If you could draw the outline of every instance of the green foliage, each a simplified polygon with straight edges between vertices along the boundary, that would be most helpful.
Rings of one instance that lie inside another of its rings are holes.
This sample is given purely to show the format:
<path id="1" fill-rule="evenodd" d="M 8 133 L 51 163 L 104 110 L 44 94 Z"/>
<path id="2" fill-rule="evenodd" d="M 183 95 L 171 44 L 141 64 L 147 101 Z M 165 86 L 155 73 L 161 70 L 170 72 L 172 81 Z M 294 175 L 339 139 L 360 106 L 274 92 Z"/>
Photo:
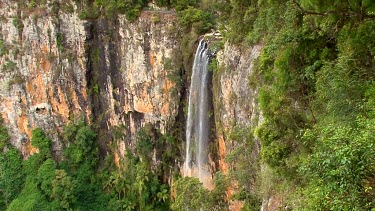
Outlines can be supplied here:
<path id="1" fill-rule="evenodd" d="M 152 132 L 153 128 L 143 128 L 138 132 L 137 137 L 136 150 L 136 154 L 145 162 L 150 162 L 152 158 L 151 159 L 152 153 L 153 148 L 154 150 L 155 136 L 154 132 L 153 130 Z"/>
<path id="2" fill-rule="evenodd" d="M 180 134 L 172 133 L 170 130 L 170 132 L 163 135 L 158 141 L 156 147 L 157 150 L 162 151 L 161 160 L 161 165 L 158 171 L 162 171 L 157 174 L 161 174 L 172 171 L 181 156 L 181 140 L 178 138 Z M 168 175 L 171 176 L 173 175 Z"/>
<path id="3" fill-rule="evenodd" d="M 32 131 L 32 135 L 31 144 L 39 149 L 39 154 L 42 156 L 50 157 L 51 155 L 51 141 L 44 133 L 41 128 L 37 128 Z"/>
<path id="4" fill-rule="evenodd" d="M 32 145 L 38 148 L 39 152 L 32 155 L 25 161 L 22 162 L 22 169 L 21 164 L 22 159 L 19 154 L 19 166 L 16 173 L 19 176 L 12 176 L 19 184 L 19 189 L 20 193 L 9 205 L 8 210 L 45 210 L 57 208 L 53 203 L 50 204 L 48 200 L 51 193 L 50 190 L 51 186 L 50 184 L 54 176 L 54 171 L 56 167 L 55 162 L 51 158 L 51 141 L 40 128 L 32 130 L 32 139 L 31 141 Z M 17 164 L 14 160 L 12 165 Z M 20 176 L 22 180 L 18 178 Z"/>
<path id="5" fill-rule="evenodd" d="M 253 207 L 255 210 L 260 204 L 260 199 L 256 192 L 255 188 L 257 178 L 257 174 L 260 170 L 258 155 L 255 150 L 255 141 L 251 127 L 244 127 L 237 124 L 232 130 L 227 138 L 237 145 L 235 149 L 230 152 L 226 157 L 226 161 L 230 166 L 229 175 L 229 179 L 238 183 L 238 188 L 233 196 L 233 199 L 243 201 L 246 207 Z"/>
<path id="6" fill-rule="evenodd" d="M 15 69 L 17 65 L 18 64 L 14 62 L 7 59 L 6 58 L 6 62 L 7 63 L 3 64 L 2 70 L 7 72 L 11 71 Z"/>
<path id="7" fill-rule="evenodd" d="M 174 202 L 171 206 L 172 210 L 200 210 L 198 209 L 207 210 L 210 208 L 209 199 L 209 191 L 203 187 L 202 182 L 201 184 L 197 178 L 184 177 L 179 179 L 175 182 L 174 186 L 176 193 L 176 197 Z"/>
<path id="8" fill-rule="evenodd" d="M 228 209 L 228 205 L 226 199 L 227 190 L 230 185 L 231 180 L 226 175 L 219 171 L 217 171 L 212 181 L 213 185 L 214 185 L 214 189 L 210 191 L 210 195 L 211 201 L 210 209 L 224 210 Z"/>
<path id="9" fill-rule="evenodd" d="M 169 7 L 170 5 L 170 0 L 156 0 L 155 2 L 157 6 L 162 7 Z"/>
<path id="10" fill-rule="evenodd" d="M 8 145 L 9 139 L 10 138 L 6 127 L 3 124 L 3 120 L 0 116 L 0 151 L 3 151 L 4 147 L 6 147 Z"/>
<path id="11" fill-rule="evenodd" d="M 274 179 L 268 179 L 268 187 L 256 186 L 261 194 L 276 192 L 287 199 L 284 203 L 290 207 L 311 210 L 365 210 L 373 206 L 373 180 L 374 176 L 373 163 L 372 137 L 369 136 L 373 119 L 372 103 L 373 93 L 375 47 L 373 39 L 375 30 L 374 26 L 374 3 L 367 1 L 339 1 L 329 2 L 317 0 L 295 0 L 285 1 L 217 1 L 215 6 L 221 13 L 218 20 L 226 26 L 224 37 L 231 42 L 240 45 L 262 42 L 264 46 L 256 65 L 253 75 L 249 76 L 250 85 L 259 91 L 258 102 L 263 115 L 263 123 L 256 128 L 254 133 L 261 143 L 260 154 L 260 162 L 267 168 Z M 241 156 L 251 154 L 251 147 L 236 136 L 228 136 L 237 144 L 233 154 L 228 155 L 227 161 L 234 167 L 231 179 L 238 181 L 242 188 L 241 178 L 252 178 L 251 181 L 262 180 L 265 175 L 253 175 L 249 172 L 260 172 L 251 157 Z M 253 186 L 239 192 L 238 199 L 251 201 L 257 194 Z M 302 191 L 297 196 L 287 191 L 299 189 Z M 235 129 L 232 133 L 247 137 Z M 289 184 L 288 190 L 279 184 Z"/>
<path id="12" fill-rule="evenodd" d="M 175 96 L 179 94 L 182 87 L 183 82 L 181 74 L 180 69 L 176 69 L 178 70 L 173 70 L 169 72 L 167 76 L 168 80 L 169 80 L 174 83 L 174 87 L 169 90 L 172 96 Z"/>
<path id="13" fill-rule="evenodd" d="M 245 35 L 250 31 L 254 21 L 257 16 L 258 5 L 257 0 L 233 0 L 235 1 L 231 1 L 230 10 L 231 8 L 228 25 L 229 25 L 229 31 L 227 35 L 227 36 L 232 42 L 236 43 L 240 43 Z"/>
<path id="14" fill-rule="evenodd" d="M 28 7 L 28 9 L 31 9 L 42 8 L 46 6 L 46 0 L 31 0 L 27 2 L 22 2 L 20 6 L 23 7 Z"/>
<path id="15" fill-rule="evenodd" d="M 221 172 L 217 172 L 213 181 L 215 188 L 210 191 L 203 187 L 202 183 L 196 178 L 187 177 L 179 178 L 174 184 L 174 189 L 176 192 L 175 200 L 171 205 L 171 209 L 174 210 L 228 210 L 228 208 L 225 200 L 226 190 L 229 185 L 229 180 Z"/>
<path id="16" fill-rule="evenodd" d="M 181 142 L 176 137 L 178 133 L 173 128 L 168 134 L 163 135 L 150 124 L 146 124 L 140 131 L 138 131 L 134 153 L 128 150 L 124 160 L 120 164 L 120 168 L 111 170 L 108 174 L 104 175 L 103 182 L 103 189 L 112 196 L 109 204 L 110 210 L 168 210 L 170 205 L 170 198 L 169 187 L 166 179 L 174 175 L 170 174 L 176 164 L 176 158 L 180 157 L 179 148 Z"/>
<path id="17" fill-rule="evenodd" d="M 74 3 L 78 6 L 79 10 L 78 11 L 78 15 L 80 19 L 90 20 L 97 19 L 100 15 L 99 8 L 95 7 L 95 5 L 93 5 L 93 1 L 91 0 L 74 0 Z"/>
<path id="18" fill-rule="evenodd" d="M 6 45 L 2 39 L 0 39 L 0 57 L 6 55 L 8 52 Z"/>
<path id="19" fill-rule="evenodd" d="M 219 68 L 217 59 L 215 58 L 213 58 L 210 63 L 209 66 L 209 70 L 213 72 L 218 71 Z"/>
<path id="20" fill-rule="evenodd" d="M 30 193 L 23 195 L 23 198 L 19 197 L 16 199 L 12 201 L 12 202 L 8 208 L 9 211 L 32 211 L 43 210 L 56 209 L 56 207 L 50 206 L 44 197 L 40 192 L 30 192 Z"/>
<path id="21" fill-rule="evenodd" d="M 164 69 L 167 70 L 173 70 L 172 59 L 170 58 L 165 58 L 164 61 Z"/>
<path id="22" fill-rule="evenodd" d="M 0 154 L 0 190 L 1 188 L 0 197 L 0 208 L 5 209 L 9 205 L 12 200 L 16 198 L 21 191 L 23 182 L 22 165 L 22 158 L 20 153 L 15 148 L 11 147 L 4 153 Z"/>
<path id="23" fill-rule="evenodd" d="M 179 26 L 181 26 L 185 31 L 189 31 L 194 28 L 195 33 L 198 34 L 202 34 L 210 30 L 214 25 L 214 23 L 212 15 L 207 11 L 206 11 L 196 8 L 190 6 L 183 10 L 178 13 L 179 19 Z"/>
<path id="24" fill-rule="evenodd" d="M 87 20 L 91 20 L 96 19 L 100 16 L 99 11 L 97 8 L 87 6 L 86 8 L 80 11 L 78 16 L 79 16 L 80 19 Z"/>
<path id="25" fill-rule="evenodd" d="M 68 160 L 67 162 L 71 168 L 75 168 L 80 166 L 85 167 L 87 164 L 87 167 L 96 167 L 98 160 L 98 147 L 96 142 L 96 135 L 94 131 L 88 126 L 83 122 L 78 123 L 80 124 L 74 124 L 70 123 L 65 130 L 65 140 L 68 146 L 64 151 L 65 156 Z"/>
<path id="26" fill-rule="evenodd" d="M 126 134 L 126 126 L 123 124 L 122 124 L 118 126 L 114 126 L 111 130 L 111 133 L 114 139 L 115 140 L 119 140 L 125 138 Z"/>
<path id="27" fill-rule="evenodd" d="M 33 130 L 32 144 L 39 148 L 39 153 L 35 153 L 26 160 L 22 162 L 22 171 L 17 171 L 17 175 L 26 176 L 22 191 L 10 204 L 8 210 L 61 210 L 65 209 L 82 210 L 91 210 L 95 209 L 102 210 L 107 210 L 106 202 L 108 201 L 108 196 L 100 190 L 101 183 L 96 175 L 96 170 L 98 158 L 98 153 L 96 142 L 96 134 L 83 121 L 78 124 L 71 124 L 66 128 L 64 136 L 69 141 L 69 145 L 65 150 L 66 157 L 62 163 L 57 164 L 51 159 L 50 140 L 41 129 L 37 129 Z M 18 182 L 17 178 L 14 182 Z"/>
<path id="28" fill-rule="evenodd" d="M 160 182 L 157 174 L 153 173 L 147 163 L 140 160 L 129 153 L 125 162 L 124 170 L 118 172 L 116 171 L 112 172 L 111 174 L 104 183 L 104 187 L 106 191 L 110 192 L 113 197 L 110 202 L 111 210 L 162 210 L 167 209 L 169 202 L 168 186 Z"/>
<path id="29" fill-rule="evenodd" d="M 19 74 L 15 74 L 17 75 L 14 75 L 12 79 L 8 81 L 8 88 L 9 88 L 14 85 L 17 84 L 17 85 L 21 85 L 25 83 L 26 82 L 23 76 Z M 14 66 L 16 65 L 14 62 Z"/>
<path id="30" fill-rule="evenodd" d="M 192 66 L 194 57 L 193 57 L 195 46 L 196 48 L 196 40 L 198 39 L 198 35 L 193 31 L 193 33 L 189 33 L 182 37 L 181 43 L 180 46 L 182 53 L 182 59 L 183 63 L 182 67 L 188 72 L 185 74 L 189 75 L 191 70 L 192 70 Z"/>
<path id="31" fill-rule="evenodd" d="M 100 85 L 96 84 L 93 86 L 93 90 L 96 95 L 100 94 L 99 93 L 99 86 Z"/>
<path id="32" fill-rule="evenodd" d="M 190 7 L 198 7 L 198 1 L 196 0 L 172 0 L 171 3 L 175 8 L 177 12 L 182 11 L 188 9 Z"/>
<path id="33" fill-rule="evenodd" d="M 25 175 L 29 175 L 31 179 L 31 177 L 36 177 L 38 170 L 40 166 L 44 162 L 45 158 L 44 156 L 37 153 L 35 153 L 32 155 L 26 160 L 22 163 L 23 171 Z"/>
<path id="34" fill-rule="evenodd" d="M 302 207 L 309 209 L 338 210 L 362 210 L 375 205 L 374 197 L 374 179 L 375 171 L 374 167 L 375 157 L 373 151 L 375 140 L 373 135 L 375 118 L 368 118 L 359 116 L 355 126 L 342 126 L 329 124 L 323 129 L 319 131 L 319 136 L 315 138 L 318 144 L 314 149 L 314 153 L 306 159 L 304 163 L 301 167 L 301 173 L 310 177 L 308 186 L 303 192 L 310 197 L 306 198 Z"/>
<path id="35" fill-rule="evenodd" d="M 131 21 L 135 20 L 139 16 L 142 9 L 144 7 L 148 4 L 148 0 L 134 0 L 130 1 L 110 0 L 106 1 L 102 0 L 97 0 L 91 1 L 85 0 L 82 4 L 82 9 L 79 14 L 80 19 L 95 19 L 102 15 L 111 18 L 115 18 L 119 14 L 125 14 L 126 18 Z"/>
<path id="36" fill-rule="evenodd" d="M 12 23 L 14 27 L 18 29 L 19 33 L 22 32 L 23 28 L 24 27 L 22 22 L 19 17 L 15 17 L 14 19 L 13 17 Z"/>
<path id="37" fill-rule="evenodd" d="M 180 91 L 182 87 L 183 79 L 182 81 L 181 71 L 181 67 L 178 67 L 176 63 L 177 58 L 175 56 L 172 60 L 172 58 L 163 58 L 164 68 L 167 72 L 167 79 L 174 83 L 174 88 L 170 89 L 170 92 L 172 96 L 173 96 L 177 95 Z"/>
<path id="38" fill-rule="evenodd" d="M 182 87 L 181 73 L 189 74 L 194 46 L 199 35 L 210 31 L 218 21 L 226 40 L 244 47 L 248 44 L 260 43 L 264 45 L 253 75 L 249 76 L 253 87 L 259 92 L 258 101 L 263 117 L 261 124 L 254 129 L 237 125 L 226 138 L 234 145 L 226 160 L 230 165 L 228 176 L 218 172 L 214 179 L 215 190 L 205 190 L 198 180 L 193 178 L 182 178 L 175 181 L 176 198 L 172 203 L 169 198 L 169 188 L 166 184 L 181 156 L 181 134 L 171 129 L 163 135 L 149 124 L 139 132 L 136 144 L 121 163 L 119 169 L 114 167 L 112 154 L 99 161 L 98 137 L 95 132 L 83 122 L 68 125 L 64 132 L 64 158 L 59 164 L 52 159 L 50 139 L 39 129 L 33 131 L 32 144 L 40 150 L 23 162 L 20 153 L 8 145 L 9 137 L 4 126 L 0 126 L 0 178 L 1 200 L 0 209 L 25 210 L 168 210 L 169 206 L 175 210 L 225 210 L 227 204 L 225 191 L 230 184 L 236 184 L 236 194 L 231 198 L 244 202 L 244 209 L 254 210 L 260 207 L 261 198 L 271 195 L 281 195 L 284 204 L 294 209 L 311 210 L 368 210 L 375 206 L 374 132 L 375 106 L 375 61 L 375 22 L 375 2 L 367 0 L 360 1 L 284 0 L 218 0 L 214 1 L 156 0 L 157 5 L 176 8 L 178 16 L 178 24 L 183 30 L 184 35 L 181 41 L 182 58 L 165 59 L 164 68 L 169 71 L 168 79 Z M 112 0 L 76 0 L 81 19 L 95 19 L 102 15 L 112 19 L 122 13 L 130 20 L 134 20 L 149 1 L 143 0 L 126 1 Z M 100 64 L 99 49 L 91 51 L 94 66 Z M 125 139 L 124 129 L 118 129 L 113 136 L 118 142 Z M 17 64 L 6 59 L 3 66 L 3 70 L 14 70 Z M 56 44 L 60 51 L 63 46 L 63 35 L 56 34 Z M 22 21 L 16 17 L 12 21 L 17 30 L 22 31 Z M 7 54 L 5 44 L 0 39 L 0 56 Z M 92 91 L 99 94 L 99 86 L 93 81 Z M 41 1 L 30 1 L 30 8 L 36 8 Z M 210 66 L 210 70 L 219 70 L 215 59 Z M 21 76 L 9 82 L 23 83 Z M 183 61 L 185 70 L 180 69 L 177 60 Z M 60 3 L 52 4 L 52 10 L 57 11 Z M 161 21 L 154 16 L 154 23 Z"/>
<path id="39" fill-rule="evenodd" d="M 50 158 L 43 162 L 43 164 L 39 167 L 36 177 L 37 175 L 38 182 L 40 185 L 41 192 L 47 197 L 50 197 L 52 194 L 52 187 L 51 183 L 55 176 L 55 170 L 56 166 L 55 162 L 51 159 Z"/>
<path id="40" fill-rule="evenodd" d="M 356 106 L 361 102 L 368 87 L 372 83 L 371 81 L 375 76 L 373 69 L 374 65 L 373 56 L 375 52 L 374 49 L 375 44 L 370 37 L 374 35 L 374 29 L 375 23 L 372 21 L 366 21 L 358 26 L 354 27 L 347 25 L 340 31 L 338 38 L 338 46 L 339 52 L 337 60 L 333 63 L 327 63 L 319 74 L 317 82 L 318 96 L 317 102 L 325 105 L 325 113 L 338 121 L 350 122 L 356 119 L 356 113 L 360 112 L 360 107 Z"/>
<path id="41" fill-rule="evenodd" d="M 372 147 L 375 139 L 371 135 L 374 123 L 374 79 L 373 66 L 374 62 L 370 55 L 374 54 L 374 43 L 370 37 L 373 32 L 374 21 L 364 21 L 354 27 L 348 23 L 341 29 L 337 39 L 339 52 L 335 63 L 327 63 L 317 76 L 317 96 L 316 103 L 325 108 L 320 115 L 320 120 L 313 130 L 305 132 L 306 142 L 313 143 L 313 152 L 304 162 L 300 169 L 302 175 L 309 175 L 308 183 L 303 193 L 310 197 L 305 199 L 305 205 L 300 206 L 309 209 L 314 209 L 319 205 L 320 209 L 343 210 L 353 209 L 363 210 L 374 206 L 374 185 L 373 180 L 375 173 L 373 166 L 374 160 Z"/>
<path id="42" fill-rule="evenodd" d="M 29 5 L 31 8 L 35 8 L 36 6 L 36 1 L 35 0 L 31 0 L 29 4 Z"/>
<path id="43" fill-rule="evenodd" d="M 154 24 L 157 24 L 161 22 L 161 20 L 158 14 L 154 14 L 152 20 Z"/>
<path id="44" fill-rule="evenodd" d="M 12 201 L 7 210 L 45 210 L 53 206 L 49 206 L 48 199 L 39 187 L 43 184 L 43 190 L 47 191 L 48 185 L 48 180 L 44 181 L 40 178 L 38 178 L 38 174 L 39 176 L 43 175 L 45 179 L 49 178 L 49 170 L 53 169 L 53 161 L 49 159 L 45 160 L 45 155 L 39 154 L 35 154 L 31 156 L 30 155 L 29 159 L 23 162 L 23 173 L 26 177 L 23 187 L 22 191 L 18 197 Z M 44 173 L 48 173 L 46 176 Z"/>
<path id="45" fill-rule="evenodd" d="M 57 47 L 60 51 L 63 50 L 64 46 L 63 48 L 63 34 L 61 33 L 57 33 L 56 36 L 56 45 Z"/>
<path id="46" fill-rule="evenodd" d="M 77 199 L 76 198 L 75 194 L 76 182 L 72 177 L 68 176 L 66 172 L 63 170 L 57 170 L 53 173 L 56 175 L 50 183 L 52 187 L 52 193 L 50 194 L 51 198 L 55 199 L 60 205 L 62 208 L 66 209 L 70 209 Z"/>
<path id="47" fill-rule="evenodd" d="M 329 3 L 319 0 L 302 0 L 304 1 L 300 1 L 301 6 L 307 11 L 313 11 L 317 13 L 330 13 L 334 14 L 338 16 L 344 16 L 340 18 L 348 18 L 346 17 L 355 14 L 364 16 L 368 15 L 373 14 L 375 6 L 375 3 L 371 1 L 365 0 L 359 0 L 343 1 L 335 0 Z"/>

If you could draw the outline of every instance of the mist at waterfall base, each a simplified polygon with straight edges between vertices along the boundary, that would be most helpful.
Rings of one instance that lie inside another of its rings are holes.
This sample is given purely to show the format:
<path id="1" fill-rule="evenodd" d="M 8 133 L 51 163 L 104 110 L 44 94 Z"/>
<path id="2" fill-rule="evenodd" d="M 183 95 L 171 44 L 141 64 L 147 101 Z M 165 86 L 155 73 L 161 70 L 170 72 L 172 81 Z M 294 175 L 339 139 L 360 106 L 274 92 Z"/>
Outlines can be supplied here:
<path id="1" fill-rule="evenodd" d="M 208 155 L 209 149 L 209 117 L 208 110 L 209 112 L 208 91 L 208 76 L 210 57 L 207 41 L 201 40 L 196 51 L 192 72 L 189 92 L 188 111 L 186 126 L 186 151 L 183 175 L 186 176 L 198 178 L 205 188 L 212 188 L 211 179 L 211 175 L 209 169 Z"/>

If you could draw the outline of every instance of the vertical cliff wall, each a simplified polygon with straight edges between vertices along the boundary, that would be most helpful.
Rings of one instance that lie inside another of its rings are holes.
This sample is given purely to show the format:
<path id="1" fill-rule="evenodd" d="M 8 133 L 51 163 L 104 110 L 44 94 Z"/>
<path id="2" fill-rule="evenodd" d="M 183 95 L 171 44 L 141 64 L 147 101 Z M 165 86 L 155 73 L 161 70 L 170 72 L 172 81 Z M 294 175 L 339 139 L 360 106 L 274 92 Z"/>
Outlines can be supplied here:
<path id="1" fill-rule="evenodd" d="M 262 117 L 258 108 L 256 99 L 258 94 L 256 89 L 250 86 L 249 77 L 252 73 L 256 59 L 258 58 L 262 47 L 262 45 L 256 45 L 247 49 L 240 49 L 235 46 L 232 46 L 226 43 L 224 49 L 218 53 L 217 58 L 220 68 L 214 75 L 213 84 L 214 94 L 215 120 L 217 127 L 217 136 L 219 144 L 219 154 L 221 158 L 219 162 L 220 168 L 224 171 L 228 171 L 228 165 L 224 161 L 226 154 L 236 147 L 232 141 L 228 137 L 237 125 L 243 127 L 255 126 L 260 122 Z"/>
<path id="2" fill-rule="evenodd" d="M 257 58 L 258 58 L 263 45 L 256 45 L 246 49 L 239 49 L 238 47 L 230 45 L 226 42 L 224 49 L 218 52 L 217 59 L 220 67 L 218 71 L 215 75 L 214 82 L 215 114 L 216 120 L 224 131 L 232 129 L 236 125 L 250 126 L 253 124 L 257 124 L 261 116 L 257 107 L 256 96 L 257 98 L 257 92 L 256 88 L 251 86 L 249 78 L 252 75 L 254 66 Z"/>
<path id="3" fill-rule="evenodd" d="M 260 143 L 255 139 L 247 140 L 248 136 L 252 136 L 253 129 L 262 121 L 262 116 L 259 110 L 256 99 L 258 94 L 257 89 L 250 84 L 250 77 L 254 70 L 254 66 L 262 48 L 262 45 L 255 45 L 246 49 L 241 49 L 235 46 L 226 43 L 223 50 L 219 51 L 217 55 L 217 59 L 219 67 L 214 73 L 213 82 L 213 93 L 217 143 L 218 141 L 219 169 L 226 174 L 235 168 L 236 162 L 241 162 L 240 156 L 245 156 L 252 157 L 254 162 L 249 164 L 246 168 L 251 169 L 251 165 L 258 165 L 255 163 L 259 153 Z M 228 198 L 231 199 L 233 193 L 235 193 L 238 187 L 238 183 L 234 180 L 234 182 L 228 190 L 227 193 Z M 244 205 L 237 201 L 231 201 L 231 210 L 238 210 Z M 250 173 L 248 179 L 249 189 L 253 189 L 254 181 Z M 236 158 L 231 162 L 227 160 L 228 155 Z"/>
<path id="4" fill-rule="evenodd" d="M 180 92 L 176 84 L 180 81 L 178 69 L 171 58 L 180 52 L 176 34 L 170 30 L 174 27 L 175 15 L 169 12 L 143 12 L 140 18 L 133 22 L 129 22 L 123 16 L 113 19 L 100 18 L 96 20 L 81 20 L 78 16 L 78 8 L 73 2 L 59 3 L 50 0 L 43 6 L 38 8 L 12 1 L 0 1 L 0 43 L 1 47 L 0 62 L 1 71 L 0 76 L 0 111 L 11 135 L 11 142 L 26 156 L 36 151 L 30 144 L 31 130 L 36 127 L 40 127 L 47 132 L 53 141 L 53 149 L 59 154 L 61 147 L 59 133 L 68 122 L 82 118 L 98 124 L 105 131 L 100 138 L 107 141 L 111 138 L 109 133 L 114 127 L 123 125 L 126 135 L 120 143 L 121 152 L 134 139 L 136 131 L 149 121 L 163 131 L 168 121 L 174 119 L 178 112 Z"/>
<path id="5" fill-rule="evenodd" d="M 88 85 L 93 95 L 93 111 L 95 122 L 103 129 L 108 129 L 107 133 L 103 133 L 101 138 L 108 140 L 114 127 L 122 126 L 126 135 L 124 138 L 125 142 L 120 142 L 120 153 L 123 153 L 126 146 L 132 143 L 138 130 L 147 123 L 151 123 L 164 132 L 167 123 L 173 121 L 177 114 L 180 100 L 180 87 L 177 86 L 180 81 L 180 69 L 175 66 L 173 57 L 180 52 L 176 34 L 170 32 L 176 17 L 171 13 L 143 12 L 137 21 L 130 23 L 122 16 L 115 20 L 99 19 L 90 25 L 91 38 L 88 45 L 89 69 L 87 74 L 90 79 Z M 160 21 L 154 21 L 155 14 Z"/>
<path id="6" fill-rule="evenodd" d="M 63 11 L 53 11 L 51 6 L 40 9 L 30 9 L 25 5 L 21 5 L 12 1 L 2 1 L 0 5 L 1 27 L 1 39 L 4 50 L 0 59 L 1 70 L 0 75 L 1 90 L 0 99 L 0 110 L 11 136 L 11 142 L 26 155 L 34 151 L 29 142 L 32 128 L 40 127 L 48 131 L 55 142 L 54 149 L 58 151 L 61 146 L 57 141 L 59 132 L 71 116 L 83 114 L 87 117 L 91 115 L 90 101 L 87 90 L 86 67 L 87 60 L 86 56 L 85 43 L 88 35 L 86 30 L 84 21 L 79 20 L 76 13 L 67 13 Z"/>

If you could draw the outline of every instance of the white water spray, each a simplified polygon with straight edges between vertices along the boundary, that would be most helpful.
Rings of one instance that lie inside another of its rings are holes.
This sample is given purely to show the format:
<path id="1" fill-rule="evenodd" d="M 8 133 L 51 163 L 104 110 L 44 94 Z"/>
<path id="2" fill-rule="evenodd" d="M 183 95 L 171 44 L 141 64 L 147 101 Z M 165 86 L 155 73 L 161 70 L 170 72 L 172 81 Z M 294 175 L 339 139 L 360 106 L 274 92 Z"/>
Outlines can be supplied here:
<path id="1" fill-rule="evenodd" d="M 209 169 L 208 156 L 209 123 L 208 104 L 208 69 L 210 57 L 206 41 L 201 40 L 196 52 L 193 66 L 189 94 L 188 114 L 186 126 L 186 153 L 184 167 L 184 176 L 197 177 L 203 184 L 207 188 L 209 189 L 211 177 Z"/>

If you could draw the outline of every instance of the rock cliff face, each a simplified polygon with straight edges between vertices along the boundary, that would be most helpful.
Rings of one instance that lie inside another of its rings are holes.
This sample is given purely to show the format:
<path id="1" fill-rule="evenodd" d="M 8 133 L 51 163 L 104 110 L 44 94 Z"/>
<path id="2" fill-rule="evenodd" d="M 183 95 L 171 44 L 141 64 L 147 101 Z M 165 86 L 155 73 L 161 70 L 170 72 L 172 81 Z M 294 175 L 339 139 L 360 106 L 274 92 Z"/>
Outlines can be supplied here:
<path id="1" fill-rule="evenodd" d="M 108 133 L 102 134 L 104 139 L 108 139 L 113 128 L 122 126 L 126 135 L 123 139 L 128 141 L 120 142 L 120 153 L 123 154 L 125 147 L 132 143 L 138 130 L 147 123 L 151 123 L 163 132 L 165 131 L 165 126 L 177 116 L 180 99 L 180 74 L 173 61 L 174 56 L 179 53 L 179 43 L 175 34 L 170 32 L 176 16 L 168 13 L 143 12 L 141 16 L 137 21 L 130 23 L 120 16 L 116 21 L 109 21 L 101 18 L 94 23 L 90 23 L 89 57 L 88 74 L 88 87 L 92 91 L 93 101 L 93 112 L 95 121 L 99 124 L 101 129 L 108 128 Z M 158 15 L 159 22 L 153 21 L 154 14 Z"/>
<path id="2" fill-rule="evenodd" d="M 214 98 L 217 99 L 215 112 L 216 116 L 216 121 L 220 122 L 224 130 L 230 129 L 237 124 L 245 126 L 250 126 L 253 124 L 257 124 L 260 116 L 256 101 L 257 94 L 257 90 L 250 86 L 249 76 L 252 75 L 255 61 L 259 56 L 263 45 L 256 45 L 248 49 L 239 49 L 226 43 L 224 49 L 218 53 L 217 58 L 221 69 L 216 78 L 214 84 L 215 94 Z"/>
<path id="3" fill-rule="evenodd" d="M 219 72 L 215 75 L 213 85 L 214 90 L 215 120 L 216 124 L 218 124 L 217 135 L 219 146 L 219 154 L 222 159 L 219 161 L 221 170 L 228 171 L 228 166 L 223 160 L 228 152 L 233 148 L 231 140 L 225 140 L 233 130 L 236 125 L 243 127 L 256 126 L 261 120 L 261 115 L 256 102 L 257 90 L 250 86 L 249 77 L 252 73 L 255 61 L 259 56 L 262 46 L 263 45 L 256 45 L 251 48 L 244 50 L 239 49 L 226 43 L 224 50 L 223 50 L 218 53 L 217 57 L 220 68 Z"/>
<path id="4" fill-rule="evenodd" d="M 87 59 L 85 55 L 85 41 L 88 35 L 83 21 L 79 20 L 76 14 L 69 14 L 62 12 L 53 13 L 52 8 L 39 9 L 35 10 L 24 9 L 18 4 L 11 1 L 4 1 L 0 4 L 1 26 L 1 39 L 5 50 L 0 59 L 1 71 L 1 103 L 0 107 L 3 118 L 8 127 L 12 143 L 26 156 L 34 151 L 29 141 L 33 127 L 40 127 L 49 132 L 51 137 L 54 141 L 54 149 L 58 151 L 62 145 L 57 141 L 59 132 L 72 115 L 84 114 L 86 116 L 92 115 L 87 90 L 86 68 Z"/>
<path id="5" fill-rule="evenodd" d="M 252 84 L 251 77 L 254 71 L 257 59 L 260 55 L 263 45 L 259 44 L 246 49 L 240 49 L 237 47 L 226 43 L 223 50 L 218 52 L 217 58 L 220 69 L 214 74 L 213 83 L 213 93 L 216 130 L 216 136 L 218 144 L 219 168 L 223 173 L 228 173 L 233 166 L 226 162 L 226 158 L 243 144 L 238 140 L 233 140 L 233 133 L 238 133 L 238 129 L 244 129 L 254 135 L 254 129 L 262 123 L 263 117 L 257 102 L 258 92 L 256 84 Z M 261 210 L 276 210 L 282 206 L 282 198 L 272 193 L 258 193 L 254 184 L 263 185 L 261 181 L 253 181 L 254 178 L 250 178 L 253 173 L 247 172 L 248 182 L 251 186 L 252 192 L 263 198 Z M 260 143 L 255 136 L 251 151 L 240 152 L 241 154 L 250 153 L 246 156 L 252 156 L 254 163 L 258 161 L 260 150 Z M 254 170 L 258 180 L 264 180 L 267 176 L 267 167 L 259 164 Z M 230 210 L 240 210 L 243 206 L 242 202 L 230 200 Z M 237 184 L 235 181 L 227 191 L 227 195 L 229 199 L 236 192 Z M 245 169 L 252 169 L 250 166 Z"/>
<path id="6" fill-rule="evenodd" d="M 226 43 L 224 49 L 218 52 L 217 58 L 220 68 L 214 75 L 213 83 L 214 103 L 217 141 L 219 146 L 219 169 L 227 174 L 231 166 L 225 160 L 226 156 L 239 147 L 235 140 L 231 140 L 231 134 L 235 132 L 236 128 L 254 128 L 262 121 L 262 117 L 258 107 L 256 99 L 258 94 L 256 89 L 250 85 L 249 76 L 252 74 L 256 59 L 259 57 L 262 45 L 256 45 L 247 49 L 240 49 Z M 242 204 L 233 200 L 231 203 L 231 210 L 240 210 Z M 259 152 L 260 143 L 256 141 L 252 154 L 256 157 Z M 236 184 L 234 184 L 227 192 L 229 199 L 236 188 Z"/>
<path id="7" fill-rule="evenodd" d="M 0 1 L 0 65 L 1 69 L 0 76 L 0 111 L 11 136 L 11 142 L 26 156 L 36 151 L 29 142 L 33 128 L 39 127 L 46 131 L 53 140 L 53 149 L 59 154 L 61 147 L 59 134 L 67 123 L 81 118 L 98 123 L 100 127 L 109 133 L 102 133 L 100 139 L 109 140 L 110 132 L 114 127 L 123 125 L 126 135 L 120 145 L 120 153 L 134 139 L 136 131 L 149 121 L 163 131 L 168 121 L 176 117 L 180 100 L 180 91 L 176 84 L 180 78 L 171 58 L 178 52 L 179 46 L 176 35 L 170 32 L 175 20 L 175 14 L 164 12 L 143 12 L 138 20 L 130 22 L 121 16 L 115 20 L 100 18 L 94 21 L 86 21 L 78 18 L 77 7 L 73 2 L 61 3 L 57 6 L 50 2 L 43 7 L 37 9 L 11 1 Z"/>

